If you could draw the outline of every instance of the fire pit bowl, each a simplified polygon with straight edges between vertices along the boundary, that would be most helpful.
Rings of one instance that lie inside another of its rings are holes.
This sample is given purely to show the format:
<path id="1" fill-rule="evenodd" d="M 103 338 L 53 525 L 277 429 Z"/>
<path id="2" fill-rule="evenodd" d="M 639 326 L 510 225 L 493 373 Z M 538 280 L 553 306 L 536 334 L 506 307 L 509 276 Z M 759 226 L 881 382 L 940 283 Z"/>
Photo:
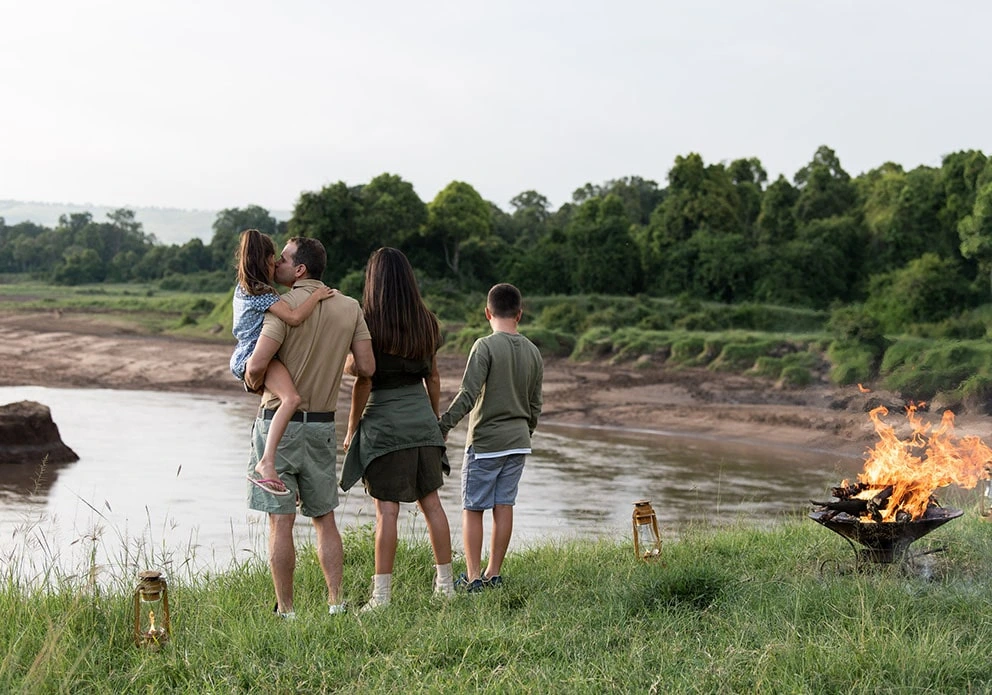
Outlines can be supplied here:
<path id="1" fill-rule="evenodd" d="M 931 506 L 920 519 L 902 522 L 865 522 L 856 516 L 831 510 L 819 510 L 811 512 L 808 516 L 813 520 L 849 540 L 864 545 L 866 558 L 875 563 L 889 563 L 903 558 L 910 544 L 926 535 L 943 524 L 962 515 L 963 510 Z"/>

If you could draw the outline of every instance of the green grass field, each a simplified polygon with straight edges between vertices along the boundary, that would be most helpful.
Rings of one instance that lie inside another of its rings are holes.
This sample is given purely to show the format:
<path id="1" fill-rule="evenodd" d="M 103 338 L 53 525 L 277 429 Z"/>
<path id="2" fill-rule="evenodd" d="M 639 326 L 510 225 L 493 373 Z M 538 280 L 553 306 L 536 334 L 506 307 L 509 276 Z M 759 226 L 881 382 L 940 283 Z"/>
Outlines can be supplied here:
<path id="1" fill-rule="evenodd" d="M 629 539 L 554 540 L 511 551 L 504 568 L 504 587 L 444 602 L 431 597 L 432 559 L 427 542 L 402 544 L 397 558 L 393 604 L 373 614 L 327 615 L 321 577 L 312 548 L 301 549 L 297 573 L 297 621 L 283 622 L 271 615 L 272 591 L 266 567 L 255 559 L 218 576 L 170 576 L 173 639 L 157 653 L 132 644 L 131 569 L 111 589 L 89 590 L 83 580 L 27 587 L 8 565 L 0 592 L 0 691 L 15 693 L 263 693 L 388 692 L 899 693 L 990 692 L 992 679 L 987 653 L 992 640 L 992 526 L 969 507 L 965 516 L 917 542 L 911 549 L 945 548 L 911 563 L 857 568 L 847 541 L 802 516 L 778 519 L 771 528 L 685 528 L 665 544 L 660 561 L 648 564 L 635 558 Z M 364 528 L 345 535 L 345 593 L 353 607 L 366 600 L 373 559 L 371 530 Z"/>

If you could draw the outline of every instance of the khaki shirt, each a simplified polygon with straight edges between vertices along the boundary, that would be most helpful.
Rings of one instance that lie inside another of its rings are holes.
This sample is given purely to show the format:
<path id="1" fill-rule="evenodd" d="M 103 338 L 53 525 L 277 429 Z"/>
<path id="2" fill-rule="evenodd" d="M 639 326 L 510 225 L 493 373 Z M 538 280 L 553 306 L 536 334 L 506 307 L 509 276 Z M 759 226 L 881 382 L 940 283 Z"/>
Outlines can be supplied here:
<path id="1" fill-rule="evenodd" d="M 270 312 L 266 312 L 261 334 L 276 341 L 280 346 L 277 357 L 288 369 L 302 401 L 298 410 L 320 412 L 336 410 L 344 363 L 354 340 L 372 340 L 361 309 L 357 301 L 340 293 L 319 303 L 311 315 L 298 327 L 289 327 Z M 321 283 L 315 279 L 298 280 L 292 290 L 281 297 L 294 307 L 302 303 Z M 273 409 L 279 405 L 279 399 L 266 388 L 261 401 L 263 408 Z"/>

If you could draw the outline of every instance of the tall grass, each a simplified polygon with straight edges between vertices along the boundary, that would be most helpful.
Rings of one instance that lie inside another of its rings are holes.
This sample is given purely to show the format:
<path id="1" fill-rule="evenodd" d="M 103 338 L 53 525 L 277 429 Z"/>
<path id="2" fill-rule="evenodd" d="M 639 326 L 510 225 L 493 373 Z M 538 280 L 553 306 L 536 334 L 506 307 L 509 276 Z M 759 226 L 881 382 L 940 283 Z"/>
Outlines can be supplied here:
<path id="1" fill-rule="evenodd" d="M 372 614 L 327 615 L 321 574 L 312 547 L 302 547 L 297 567 L 296 622 L 281 622 L 271 614 L 272 591 L 266 566 L 254 557 L 219 575 L 170 575 L 174 639 L 160 652 L 146 652 L 131 644 L 131 595 L 127 584 L 95 592 L 84 583 L 26 587 L 11 567 L 0 583 L 0 692 L 79 693 L 170 692 L 187 693 L 460 692 L 775 692 L 987 692 L 992 686 L 986 651 L 992 640 L 992 579 L 989 572 L 992 526 L 971 511 L 912 546 L 944 544 L 947 551 L 917 558 L 912 565 L 873 566 L 857 570 L 851 548 L 838 536 L 802 517 L 786 517 L 770 529 L 682 527 L 654 565 L 639 562 L 626 539 L 553 539 L 513 551 L 505 564 L 503 588 L 444 602 L 430 596 L 433 562 L 426 540 L 401 542 L 396 563 L 393 605 Z M 345 534 L 345 592 L 353 607 L 365 600 L 373 567 L 371 530 L 364 526 Z"/>

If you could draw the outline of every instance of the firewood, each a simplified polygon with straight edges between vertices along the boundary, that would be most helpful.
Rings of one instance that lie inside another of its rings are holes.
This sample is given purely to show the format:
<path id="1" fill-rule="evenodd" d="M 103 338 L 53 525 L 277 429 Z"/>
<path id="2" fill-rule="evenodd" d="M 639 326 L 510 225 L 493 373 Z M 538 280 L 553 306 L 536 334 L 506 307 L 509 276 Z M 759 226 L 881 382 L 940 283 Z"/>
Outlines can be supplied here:
<path id="1" fill-rule="evenodd" d="M 810 500 L 811 504 L 817 505 L 823 509 L 838 512 L 842 512 L 857 516 L 865 513 L 867 509 L 868 499 L 853 498 L 851 499 L 842 499 L 835 501 L 821 502 Z"/>

